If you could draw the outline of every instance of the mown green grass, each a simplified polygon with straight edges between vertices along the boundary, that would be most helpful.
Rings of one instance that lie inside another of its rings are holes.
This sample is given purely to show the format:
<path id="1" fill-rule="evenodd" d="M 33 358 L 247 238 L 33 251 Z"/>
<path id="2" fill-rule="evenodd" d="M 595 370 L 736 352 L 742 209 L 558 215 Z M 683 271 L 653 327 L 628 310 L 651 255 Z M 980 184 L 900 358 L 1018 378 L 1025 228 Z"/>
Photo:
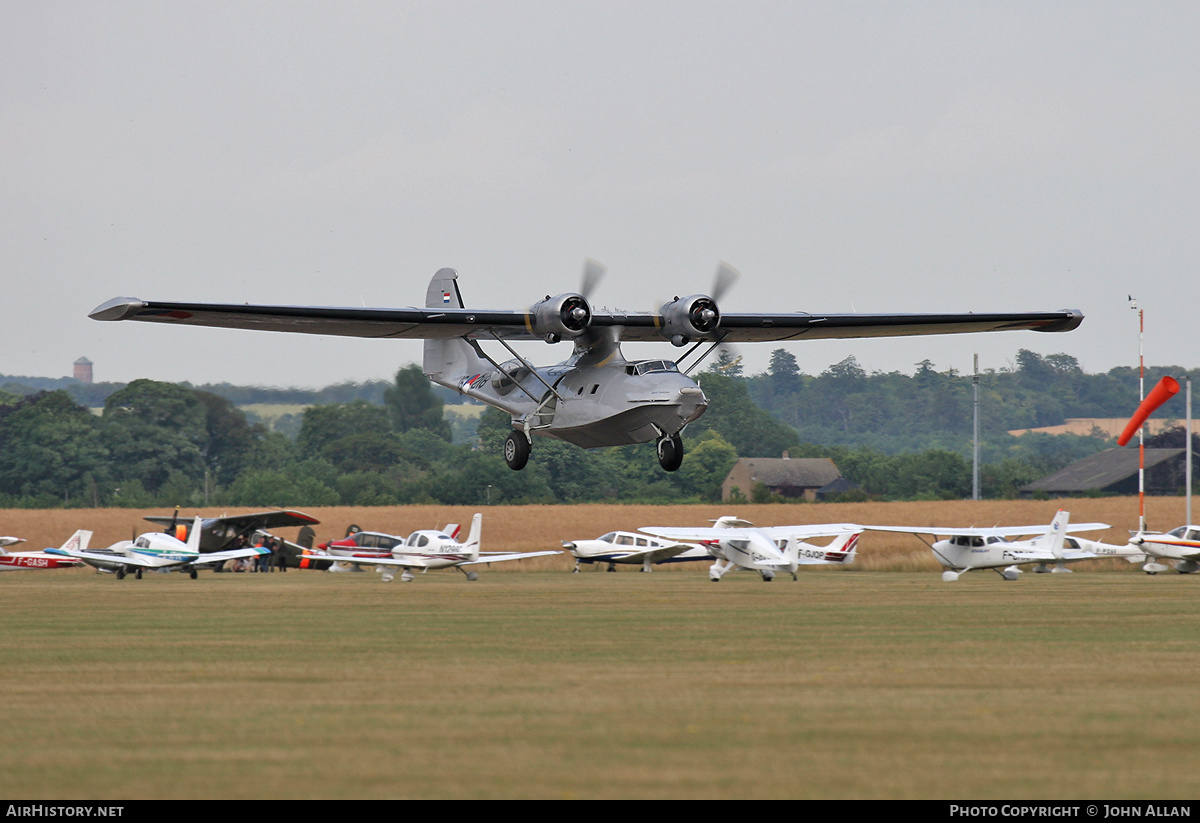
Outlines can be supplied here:
<path id="1" fill-rule="evenodd" d="M 485 573 L 473 584 L 454 572 L 432 572 L 409 584 L 382 584 L 375 574 L 339 575 L 292 571 L 285 575 L 151 575 L 140 581 L 77 572 L 9 574 L 0 579 L 6 612 L 0 654 L 4 717 L 0 743 L 0 795 L 33 798 L 607 797 L 988 798 L 1194 798 L 1200 783 L 1191 764 L 1200 727 L 1195 709 L 1200 661 L 1198 578 L 1173 575 L 1027 575 L 1014 583 L 980 572 L 946 585 L 934 574 L 823 570 L 765 584 L 746 572 L 713 584 L 699 571 L 670 574 Z"/>

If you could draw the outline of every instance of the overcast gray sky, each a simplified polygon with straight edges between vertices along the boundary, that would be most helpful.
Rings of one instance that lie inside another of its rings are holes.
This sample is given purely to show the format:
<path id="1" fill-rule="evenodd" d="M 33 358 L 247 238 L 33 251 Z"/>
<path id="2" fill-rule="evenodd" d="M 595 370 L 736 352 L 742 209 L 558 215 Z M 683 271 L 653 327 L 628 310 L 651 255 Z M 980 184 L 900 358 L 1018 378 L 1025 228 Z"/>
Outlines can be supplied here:
<path id="1" fill-rule="evenodd" d="M 86 312 L 110 297 L 327 305 L 418 306 L 435 269 L 454 266 L 469 306 L 522 309 L 543 295 L 576 289 L 585 256 L 610 268 L 593 301 L 602 306 L 647 310 L 676 294 L 708 290 L 720 259 L 738 267 L 743 277 L 722 305 L 729 311 L 996 311 L 1080 308 L 1088 319 L 1071 335 L 1012 334 L 787 344 L 810 374 L 853 353 L 868 370 L 903 370 L 928 357 L 941 370 L 1009 366 L 1018 348 L 1073 354 L 1089 372 L 1137 362 L 1137 324 L 1125 297 L 1133 292 L 1147 313 L 1147 360 L 1199 366 L 1200 173 L 1200 3 L 1190 2 L 634 2 L 581 0 L 481 2 L 78 2 L 10 0 L 0 5 L 0 195 L 3 279 L 1 373 L 59 376 L 82 354 L 94 360 L 97 380 L 156 379 L 315 386 L 346 379 L 389 378 L 398 365 L 420 359 L 420 344 L 90 321 Z M 741 347 L 750 371 L 764 370 L 773 345 Z M 533 344 L 527 350 L 545 363 L 566 357 L 570 349 Z M 669 356 L 672 348 L 630 344 L 627 356 Z"/>

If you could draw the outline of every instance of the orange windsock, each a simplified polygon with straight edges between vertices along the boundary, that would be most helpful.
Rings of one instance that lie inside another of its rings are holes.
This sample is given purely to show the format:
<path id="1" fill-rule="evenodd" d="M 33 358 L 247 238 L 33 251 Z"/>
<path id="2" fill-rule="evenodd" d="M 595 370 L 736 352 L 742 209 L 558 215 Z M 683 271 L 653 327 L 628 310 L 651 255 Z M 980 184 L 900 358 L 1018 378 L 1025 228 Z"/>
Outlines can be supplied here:
<path id="1" fill-rule="evenodd" d="M 1170 376 L 1164 376 L 1147 397 L 1142 402 L 1118 439 L 1118 445 L 1122 447 L 1127 444 L 1134 434 L 1152 413 L 1180 390 L 1178 382 Z"/>

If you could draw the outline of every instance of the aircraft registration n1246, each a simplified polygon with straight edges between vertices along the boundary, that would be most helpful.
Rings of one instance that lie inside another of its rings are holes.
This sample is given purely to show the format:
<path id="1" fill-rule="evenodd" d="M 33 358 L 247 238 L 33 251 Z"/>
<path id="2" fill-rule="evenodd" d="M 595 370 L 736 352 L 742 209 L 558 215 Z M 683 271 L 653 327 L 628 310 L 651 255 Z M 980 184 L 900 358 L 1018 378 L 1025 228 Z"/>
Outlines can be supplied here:
<path id="1" fill-rule="evenodd" d="M 683 459 L 682 430 L 706 411 L 708 401 L 698 384 L 688 376 L 720 343 L 765 342 L 1022 330 L 1065 332 L 1077 328 L 1084 318 L 1078 310 L 1029 313 L 898 314 L 724 313 L 717 302 L 737 274 L 722 263 L 712 293 L 673 298 L 654 312 L 595 312 L 588 298 L 605 269 L 590 260 L 585 266 L 582 290 L 546 297 L 525 310 L 497 311 L 465 308 L 455 269 L 439 269 L 429 284 L 424 308 L 353 308 L 161 302 L 124 297 L 110 299 L 89 314 L 101 321 L 133 320 L 160 323 L 379 338 L 425 339 L 423 371 L 434 382 L 509 413 L 513 427 L 504 445 L 504 458 L 512 470 L 522 469 L 530 457 L 532 435 L 556 438 L 587 448 L 655 442 L 660 465 L 669 472 L 678 469 Z M 510 347 L 510 340 L 571 341 L 575 346 L 570 358 L 556 365 L 537 367 Z M 627 360 L 621 352 L 621 342 L 667 341 L 687 350 L 679 359 Z M 507 359 L 498 360 L 483 350 L 484 340 L 506 349 Z"/>

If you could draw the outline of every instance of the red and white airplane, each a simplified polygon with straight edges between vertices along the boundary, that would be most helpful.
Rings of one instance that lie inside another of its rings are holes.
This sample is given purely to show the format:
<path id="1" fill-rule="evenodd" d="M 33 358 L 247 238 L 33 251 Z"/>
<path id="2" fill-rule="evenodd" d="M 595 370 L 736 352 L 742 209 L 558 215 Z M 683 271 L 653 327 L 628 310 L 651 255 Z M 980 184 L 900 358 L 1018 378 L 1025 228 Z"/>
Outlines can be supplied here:
<path id="1" fill-rule="evenodd" d="M 1152 575 L 1170 570 L 1173 566 L 1176 572 L 1185 574 L 1200 571 L 1200 526 L 1192 525 L 1184 525 L 1165 533 L 1140 532 L 1132 536 L 1129 542 L 1129 548 L 1143 554 L 1129 562 L 1145 562 L 1142 568 L 1148 574 Z"/>
<path id="2" fill-rule="evenodd" d="M 72 568 L 82 565 L 80 561 L 69 557 L 45 552 L 34 551 L 8 552 L 2 547 L 24 542 L 23 539 L 12 537 L 0 537 L 0 572 L 7 571 Z M 79 530 L 64 543 L 60 550 L 71 549 L 85 550 L 92 535 L 91 531 Z"/>
<path id="3" fill-rule="evenodd" d="M 394 580 L 397 569 L 402 569 L 401 580 L 406 583 L 412 581 L 414 569 L 426 570 L 452 567 L 462 571 L 469 581 L 477 580 L 477 573 L 463 568 L 467 566 L 558 554 L 558 550 L 521 553 L 483 553 L 480 548 L 482 514 L 475 513 L 466 543 L 458 543 L 458 525 L 448 526 L 446 530 L 417 530 L 406 538 L 374 532 L 359 532 L 344 539 L 330 542 L 323 551 L 306 550 L 301 557 L 301 568 L 318 568 L 325 562 L 332 563 L 333 569 L 349 566 L 373 566 L 385 583 Z"/>

